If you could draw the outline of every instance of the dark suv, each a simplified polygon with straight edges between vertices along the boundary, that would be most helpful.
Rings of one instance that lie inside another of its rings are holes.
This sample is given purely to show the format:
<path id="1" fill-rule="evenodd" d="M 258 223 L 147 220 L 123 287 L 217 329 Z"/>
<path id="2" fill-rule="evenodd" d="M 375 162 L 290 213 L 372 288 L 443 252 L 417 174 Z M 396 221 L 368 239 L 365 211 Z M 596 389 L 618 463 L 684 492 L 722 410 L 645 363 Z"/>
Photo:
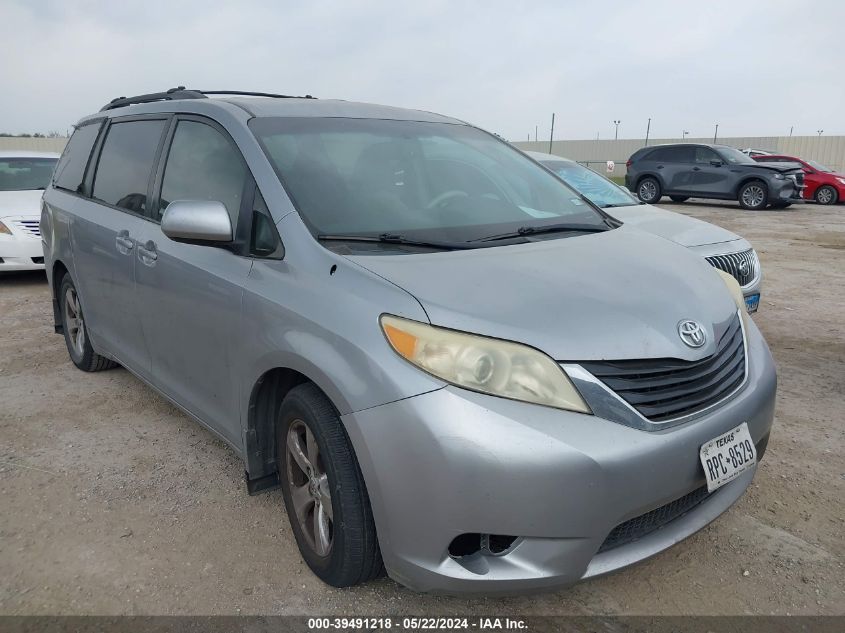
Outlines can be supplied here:
<path id="1" fill-rule="evenodd" d="M 633 154 L 627 162 L 626 187 L 646 203 L 656 203 L 665 194 L 676 202 L 682 202 L 691 197 L 730 200 L 737 200 L 743 208 L 753 210 L 763 209 L 769 204 L 775 208 L 784 208 L 795 202 L 801 201 L 804 184 L 802 170 L 795 165 L 760 164 L 736 149 L 724 145 L 676 144 L 642 148 Z"/>

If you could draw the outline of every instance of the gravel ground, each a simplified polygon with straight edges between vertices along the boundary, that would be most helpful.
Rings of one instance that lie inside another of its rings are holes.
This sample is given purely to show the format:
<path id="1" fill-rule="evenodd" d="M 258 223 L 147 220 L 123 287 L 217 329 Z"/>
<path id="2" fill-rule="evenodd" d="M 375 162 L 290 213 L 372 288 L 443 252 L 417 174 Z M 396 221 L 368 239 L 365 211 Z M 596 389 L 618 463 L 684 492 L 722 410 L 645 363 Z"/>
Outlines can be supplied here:
<path id="1" fill-rule="evenodd" d="M 378 615 L 408 613 L 471 614 L 845 614 L 845 439 L 842 420 L 845 381 L 845 209 L 808 205 L 775 212 L 746 213 L 733 206 L 690 203 L 665 207 L 713 222 L 748 237 L 759 251 L 765 273 L 763 300 L 756 319 L 774 352 L 780 376 L 776 418 L 768 452 L 747 495 L 709 527 L 661 555 L 627 570 L 553 593 L 500 599 L 444 597 L 414 594 L 386 578 L 356 588 L 340 591 L 321 584 L 301 562 L 277 491 L 249 498 L 242 482 L 242 466 L 230 450 L 123 369 L 85 375 L 70 364 L 62 337 L 53 335 L 48 288 L 42 274 L 9 274 L 0 281 L 0 614 L 299 614 Z"/>

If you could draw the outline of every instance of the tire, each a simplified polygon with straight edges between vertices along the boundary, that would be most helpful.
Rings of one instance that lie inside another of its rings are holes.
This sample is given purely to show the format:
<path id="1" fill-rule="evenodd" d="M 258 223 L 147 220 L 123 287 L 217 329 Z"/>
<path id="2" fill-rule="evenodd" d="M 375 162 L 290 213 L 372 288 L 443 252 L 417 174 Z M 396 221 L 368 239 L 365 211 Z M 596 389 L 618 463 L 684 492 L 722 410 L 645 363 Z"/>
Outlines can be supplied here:
<path id="1" fill-rule="evenodd" d="M 658 202 L 662 195 L 662 188 L 659 181 L 656 178 L 648 176 L 640 180 L 637 186 L 637 195 L 640 200 L 645 203 L 650 204 Z"/>
<path id="2" fill-rule="evenodd" d="M 742 208 L 748 210 L 760 210 L 765 209 L 768 203 L 768 186 L 763 181 L 757 180 L 752 180 L 742 185 L 739 190 L 737 199 Z"/>
<path id="3" fill-rule="evenodd" d="M 317 387 L 309 382 L 292 389 L 282 401 L 276 426 L 277 464 L 286 511 L 301 555 L 311 570 L 324 582 L 335 587 L 348 587 L 373 579 L 381 573 L 383 566 L 367 490 L 351 443 L 333 405 Z"/>
<path id="4" fill-rule="evenodd" d="M 670 199 L 674 202 L 678 203 L 682 203 L 688 200 L 690 196 L 670 196 Z"/>
<path id="5" fill-rule="evenodd" d="M 777 209 L 784 209 L 789 207 L 793 204 L 790 202 L 782 202 L 778 203 L 773 203 L 770 208 Z"/>
<path id="6" fill-rule="evenodd" d="M 823 185 L 817 189 L 814 195 L 814 198 L 817 203 L 823 205 L 830 205 L 838 203 L 838 193 L 836 189 L 829 185 Z"/>
<path id="7" fill-rule="evenodd" d="M 80 301 L 74 284 L 69 274 L 65 274 L 60 283 L 58 296 L 61 313 L 62 329 L 70 358 L 77 368 L 87 372 L 94 372 L 109 369 L 117 366 L 116 362 L 96 353 L 91 345 Z"/>

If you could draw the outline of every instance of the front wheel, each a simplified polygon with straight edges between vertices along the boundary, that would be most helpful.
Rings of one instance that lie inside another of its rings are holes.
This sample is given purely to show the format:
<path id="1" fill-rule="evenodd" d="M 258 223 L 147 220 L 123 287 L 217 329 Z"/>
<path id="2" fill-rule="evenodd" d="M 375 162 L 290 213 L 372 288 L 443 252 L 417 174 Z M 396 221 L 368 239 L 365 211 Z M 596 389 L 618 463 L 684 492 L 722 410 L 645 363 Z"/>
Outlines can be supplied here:
<path id="1" fill-rule="evenodd" d="M 740 189 L 738 193 L 738 201 L 741 207 L 748 210 L 758 210 L 765 209 L 768 202 L 768 187 L 764 182 L 755 180 L 744 184 Z"/>
<path id="2" fill-rule="evenodd" d="M 660 183 L 656 178 L 650 177 L 646 177 L 641 180 L 637 188 L 637 194 L 639 199 L 643 202 L 648 204 L 655 203 L 659 200 L 662 194 L 662 191 Z"/>
<path id="3" fill-rule="evenodd" d="M 832 187 L 828 185 L 824 185 L 817 189 L 814 196 L 816 203 L 823 205 L 828 205 L 835 204 L 838 200 L 838 192 Z"/>
<path id="4" fill-rule="evenodd" d="M 277 464 L 286 511 L 301 555 L 312 571 L 324 582 L 335 587 L 347 587 L 375 578 L 381 572 L 382 562 L 367 490 L 351 443 L 333 405 L 313 384 L 307 383 L 293 388 L 282 401 L 276 428 Z"/>
<path id="5" fill-rule="evenodd" d="M 81 304 L 76 288 L 69 274 L 65 274 L 60 283 L 59 296 L 61 312 L 62 327 L 68 351 L 71 359 L 76 366 L 83 371 L 92 372 L 104 370 L 117 366 L 115 362 L 96 353 L 90 342 Z"/>

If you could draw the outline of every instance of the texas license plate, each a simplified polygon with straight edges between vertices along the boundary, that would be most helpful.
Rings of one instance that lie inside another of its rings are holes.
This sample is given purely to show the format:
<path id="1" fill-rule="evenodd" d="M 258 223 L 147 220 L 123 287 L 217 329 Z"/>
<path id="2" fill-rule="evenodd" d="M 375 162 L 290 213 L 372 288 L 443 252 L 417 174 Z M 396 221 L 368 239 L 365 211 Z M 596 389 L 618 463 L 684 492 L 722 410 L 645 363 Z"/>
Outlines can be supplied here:
<path id="1" fill-rule="evenodd" d="M 759 305 L 760 295 L 759 293 L 757 294 L 753 294 L 745 297 L 745 301 L 748 313 L 752 313 L 757 311 Z"/>
<path id="2" fill-rule="evenodd" d="M 746 422 L 702 445 L 700 449 L 700 460 L 703 466 L 706 478 L 709 493 L 728 483 L 744 472 L 754 467 L 757 458 L 755 446 L 752 440 Z"/>

